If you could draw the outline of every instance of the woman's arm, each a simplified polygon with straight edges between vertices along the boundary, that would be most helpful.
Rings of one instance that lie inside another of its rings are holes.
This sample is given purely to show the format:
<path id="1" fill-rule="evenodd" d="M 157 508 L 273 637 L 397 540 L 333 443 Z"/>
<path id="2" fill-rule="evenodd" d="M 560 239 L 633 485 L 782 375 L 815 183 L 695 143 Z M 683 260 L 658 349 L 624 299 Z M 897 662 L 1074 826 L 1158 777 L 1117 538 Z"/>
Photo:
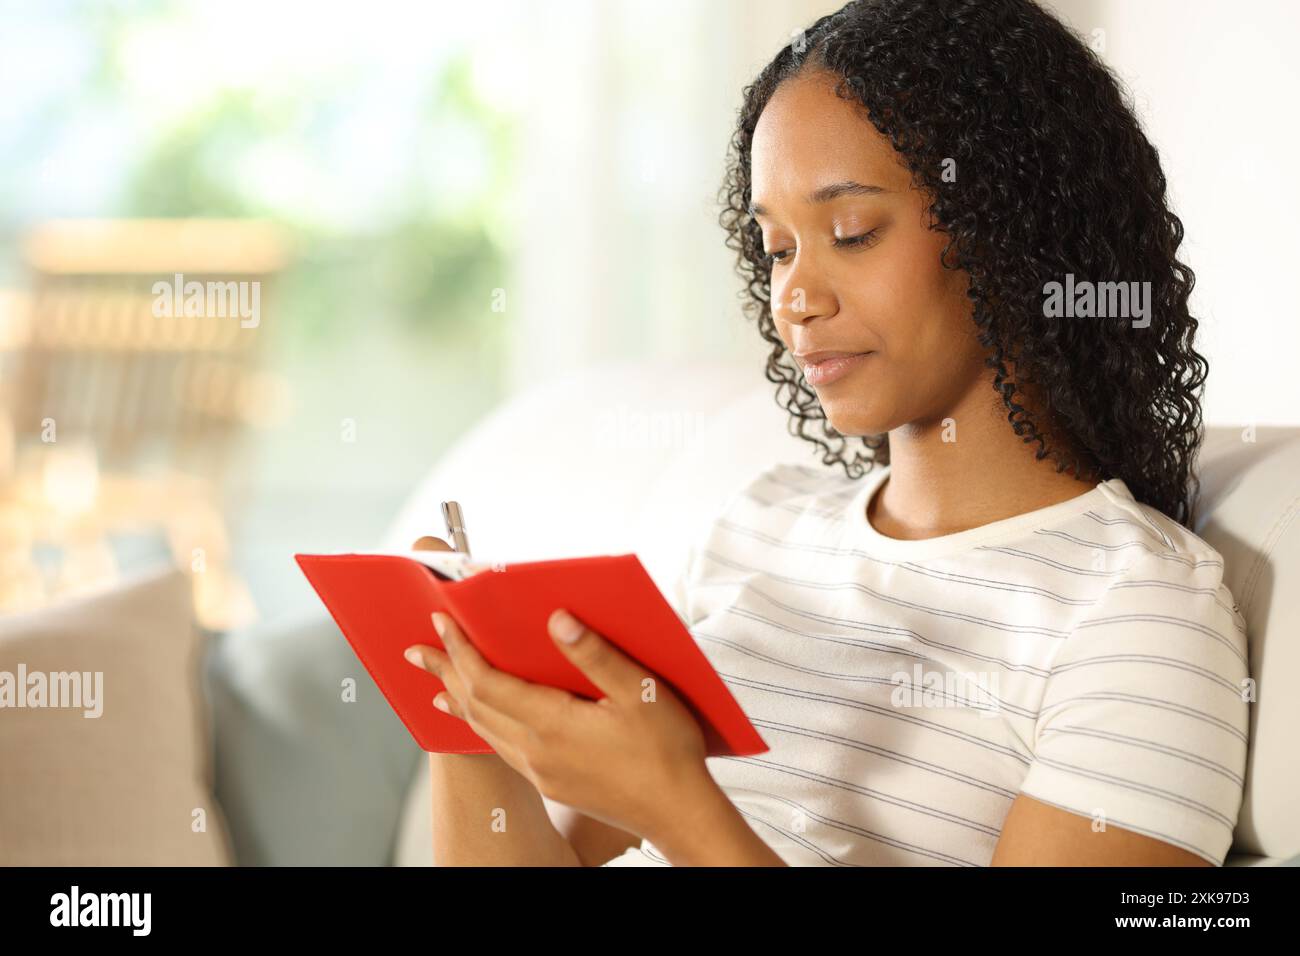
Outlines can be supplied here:
<path id="1" fill-rule="evenodd" d="M 1249 732 L 1249 647 L 1245 622 L 1223 580 L 1224 561 L 1216 551 L 1183 549 L 1177 555 L 1152 550 L 1115 576 L 1078 628 L 1056 650 L 1033 728 L 1033 759 L 1004 823 L 992 862 L 996 865 L 1202 866 L 1221 863 L 1229 850 L 1242 796 Z"/>
<path id="2" fill-rule="evenodd" d="M 641 845 L 641 838 L 627 831 L 592 818 L 568 806 L 543 799 L 552 822 L 556 829 L 569 843 L 584 866 L 599 866 L 619 856 L 627 850 Z"/>
<path id="3" fill-rule="evenodd" d="M 991 862 L 992 866 L 1210 866 L 1209 861 L 1189 851 L 1159 840 L 1112 825 L 1097 829 L 1092 818 L 1066 811 L 1021 794 L 1014 801 L 1005 821 Z"/>
<path id="4" fill-rule="evenodd" d="M 436 866 L 583 866 L 578 853 L 552 823 L 537 789 L 495 754 L 430 754 L 432 805 L 433 860 Z"/>
<path id="5" fill-rule="evenodd" d="M 542 865 L 581 866 L 579 852 L 553 824 L 537 789 L 496 754 L 429 754 L 430 762 L 433 857 L 436 866 L 482 865 Z M 425 536 L 414 542 L 414 550 L 451 551 L 450 545 L 440 538 Z M 416 656 L 421 666 L 428 666 L 422 657 Z"/>
<path id="6" fill-rule="evenodd" d="M 568 856 L 547 838 L 540 845 L 525 837 L 513 860 L 531 859 L 533 854 L 556 853 L 543 862 L 556 863 L 562 855 L 570 865 L 599 864 L 636 842 L 632 834 L 648 839 L 675 865 L 783 865 L 783 861 L 761 840 L 714 781 L 705 764 L 706 746 L 700 725 L 671 688 L 569 614 L 555 612 L 547 624 L 558 649 L 606 696 L 593 701 L 553 687 L 529 683 L 492 667 L 463 635 L 454 619 L 440 612 L 432 615 L 445 649 L 416 644 L 407 650 L 412 662 L 438 675 L 446 686 L 434 703 L 467 722 L 540 797 L 523 803 L 544 813 L 547 800 L 569 807 L 593 822 L 573 821 L 593 835 L 593 849 Z M 491 788 L 467 805 L 454 800 L 434 811 L 441 816 L 451 812 L 458 823 L 477 821 L 493 795 Z M 472 853 L 479 852 L 481 837 L 468 844 Z M 459 777 L 450 774 L 444 789 Z"/>
<path id="7" fill-rule="evenodd" d="M 533 786 L 494 754 L 430 754 L 433 800 L 433 832 L 434 864 L 440 866 L 476 865 L 497 866 L 599 866 L 642 842 L 636 835 L 594 819 L 564 805 L 544 801 Z M 673 864 L 680 866 L 783 866 L 785 862 L 753 832 L 722 790 L 715 785 L 702 788 L 682 805 L 682 814 L 652 842 Z"/>
<path id="8" fill-rule="evenodd" d="M 786 866 L 784 860 L 756 834 L 730 799 L 706 772 L 696 784 L 682 791 L 682 797 L 675 801 L 678 813 L 657 831 L 647 834 L 648 839 L 674 866 Z"/>

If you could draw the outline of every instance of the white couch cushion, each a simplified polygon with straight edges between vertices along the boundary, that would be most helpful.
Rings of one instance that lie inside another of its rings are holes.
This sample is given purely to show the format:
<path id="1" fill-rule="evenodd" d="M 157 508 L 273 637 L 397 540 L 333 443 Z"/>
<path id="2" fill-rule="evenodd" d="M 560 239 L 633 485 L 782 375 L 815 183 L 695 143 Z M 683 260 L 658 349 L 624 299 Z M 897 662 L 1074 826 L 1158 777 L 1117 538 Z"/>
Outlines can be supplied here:
<path id="1" fill-rule="evenodd" d="M 1300 428 L 1260 428 L 1253 434 L 1236 427 L 1209 429 L 1199 464 L 1203 502 L 1194 530 L 1224 556 L 1227 583 L 1247 622 L 1251 673 L 1256 683 L 1257 701 L 1251 706 L 1250 751 L 1243 802 L 1234 836 L 1233 853 L 1288 859 L 1300 851 L 1300 750 L 1294 737 L 1300 724 L 1300 700 L 1289 688 L 1300 675 L 1300 645 L 1295 628 L 1300 608 Z"/>
<path id="2" fill-rule="evenodd" d="M 445 537 L 439 501 L 453 498 L 463 505 L 472 551 L 484 557 L 521 560 L 636 551 L 661 588 L 680 563 L 687 543 L 746 479 L 772 460 L 812 461 L 810 446 L 786 433 L 786 412 L 776 405 L 771 386 L 755 368 L 727 365 L 631 362 L 603 367 L 522 394 L 480 423 L 442 457 L 390 527 L 382 547 L 404 549 L 422 534 Z"/>

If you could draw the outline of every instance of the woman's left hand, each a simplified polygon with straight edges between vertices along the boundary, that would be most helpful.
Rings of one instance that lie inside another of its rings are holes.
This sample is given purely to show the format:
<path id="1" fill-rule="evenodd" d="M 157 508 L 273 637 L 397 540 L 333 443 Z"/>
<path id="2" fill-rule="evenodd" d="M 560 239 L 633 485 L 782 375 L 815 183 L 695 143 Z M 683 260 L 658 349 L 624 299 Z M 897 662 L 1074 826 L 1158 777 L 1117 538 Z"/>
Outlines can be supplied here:
<path id="1" fill-rule="evenodd" d="M 437 675 L 447 687 L 434 701 L 449 713 L 467 721 L 470 727 L 545 797 L 650 841 L 715 786 L 705 766 L 707 747 L 697 720 L 666 684 L 564 610 L 555 610 L 547 624 L 557 648 L 606 696 L 595 702 L 567 691 L 525 681 L 491 666 L 472 646 L 449 615 L 434 612 L 433 619 L 448 653 L 424 644 L 407 649 L 408 660 Z"/>

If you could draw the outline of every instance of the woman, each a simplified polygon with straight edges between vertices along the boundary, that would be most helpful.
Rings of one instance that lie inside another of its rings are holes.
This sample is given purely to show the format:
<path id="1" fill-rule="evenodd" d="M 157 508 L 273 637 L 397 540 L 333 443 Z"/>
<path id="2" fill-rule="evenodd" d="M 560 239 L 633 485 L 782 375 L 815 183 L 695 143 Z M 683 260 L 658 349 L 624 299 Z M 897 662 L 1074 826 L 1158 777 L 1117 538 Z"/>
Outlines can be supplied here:
<path id="1" fill-rule="evenodd" d="M 748 286 L 750 314 L 772 348 L 766 371 L 797 427 L 840 472 L 807 466 L 770 467 L 737 493 L 695 546 L 677 593 L 678 612 L 771 749 L 753 758 L 708 758 L 697 724 L 667 687 L 644 699 L 645 670 L 557 609 L 551 629 L 558 646 L 608 696 L 594 703 L 489 668 L 447 618 L 438 622 L 450 655 L 419 646 L 409 656 L 447 682 L 438 702 L 494 745 L 497 756 L 433 755 L 435 858 L 440 864 L 1221 865 L 1241 803 L 1247 732 L 1245 625 L 1223 581 L 1223 559 L 1190 530 L 1205 362 L 1191 344 L 1197 325 L 1186 307 L 1194 276 L 1176 257 L 1182 225 L 1167 207 L 1161 166 L 1108 72 L 1077 37 L 1029 0 L 883 0 L 851 3 L 795 39 L 747 89 L 733 146 L 722 220 Z"/>

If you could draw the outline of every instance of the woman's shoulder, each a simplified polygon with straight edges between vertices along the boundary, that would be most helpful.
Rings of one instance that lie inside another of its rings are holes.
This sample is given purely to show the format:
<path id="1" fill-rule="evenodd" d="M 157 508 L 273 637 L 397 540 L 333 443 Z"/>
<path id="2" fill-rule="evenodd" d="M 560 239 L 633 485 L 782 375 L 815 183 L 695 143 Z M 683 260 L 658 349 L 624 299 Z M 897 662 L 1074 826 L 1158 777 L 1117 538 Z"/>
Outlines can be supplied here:
<path id="1" fill-rule="evenodd" d="M 1216 549 L 1190 529 L 1174 520 L 1156 508 L 1136 500 L 1123 479 L 1113 478 L 1098 486 L 1102 494 L 1101 503 L 1094 510 L 1097 516 L 1107 520 L 1112 525 L 1125 524 L 1147 532 L 1151 548 L 1173 554 L 1197 554 L 1219 556 Z"/>
<path id="2" fill-rule="evenodd" d="M 1136 501 L 1121 480 L 1102 483 L 1103 500 L 1088 512 L 1093 539 L 1109 550 L 1110 559 L 1104 573 L 1106 584 L 1079 628 L 1092 644 L 1104 638 L 1118 642 L 1150 643 L 1163 654 L 1187 655 L 1184 663 L 1195 664 L 1240 680 L 1248 659 L 1247 623 L 1228 585 L 1228 574 L 1222 554 L 1204 539 L 1155 508 Z M 1200 633 L 1206 641 L 1168 641 L 1172 634 Z"/>
<path id="3" fill-rule="evenodd" d="M 1101 503 L 1087 514 L 1101 532 L 1106 532 L 1125 545 L 1124 561 L 1120 569 L 1131 575 L 1143 570 L 1173 579 L 1193 577 L 1212 583 L 1223 592 L 1227 591 L 1225 562 L 1221 552 L 1193 531 L 1153 507 L 1136 500 L 1122 480 L 1113 479 L 1101 485 Z M 1102 533 L 1103 540 L 1109 539 Z"/>
<path id="4" fill-rule="evenodd" d="M 1069 538 L 1083 539 L 1095 549 L 1094 557 L 1100 560 L 1105 553 L 1104 573 L 1113 580 L 1154 579 L 1168 585 L 1163 592 L 1167 594 L 1177 593 L 1178 586 L 1195 586 L 1202 594 L 1208 589 L 1221 598 L 1228 596 L 1227 607 L 1235 611 L 1235 602 L 1230 599 L 1224 557 L 1214 546 L 1193 531 L 1152 506 L 1136 500 L 1123 480 L 1113 478 L 1098 485 L 1098 492 L 1087 511 L 1070 517 Z"/>

